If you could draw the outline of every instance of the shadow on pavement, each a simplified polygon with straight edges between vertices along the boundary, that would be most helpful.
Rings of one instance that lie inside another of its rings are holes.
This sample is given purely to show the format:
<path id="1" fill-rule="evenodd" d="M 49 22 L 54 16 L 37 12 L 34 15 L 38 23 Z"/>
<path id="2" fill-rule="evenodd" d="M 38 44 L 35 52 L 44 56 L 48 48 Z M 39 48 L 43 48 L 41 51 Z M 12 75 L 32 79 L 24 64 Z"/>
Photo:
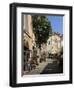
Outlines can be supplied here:
<path id="1" fill-rule="evenodd" d="M 40 74 L 52 74 L 63 73 L 63 63 L 61 66 L 57 61 L 53 61 L 53 63 L 48 63 L 46 67 L 44 69 Z"/>

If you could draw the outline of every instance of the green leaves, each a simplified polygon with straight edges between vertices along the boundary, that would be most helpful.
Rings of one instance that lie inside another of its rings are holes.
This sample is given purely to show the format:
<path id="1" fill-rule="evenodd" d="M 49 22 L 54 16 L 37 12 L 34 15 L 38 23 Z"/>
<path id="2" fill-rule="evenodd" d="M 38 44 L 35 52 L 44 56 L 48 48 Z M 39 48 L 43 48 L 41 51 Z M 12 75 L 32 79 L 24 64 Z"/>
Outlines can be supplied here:
<path id="1" fill-rule="evenodd" d="M 46 16 L 33 15 L 32 18 L 33 30 L 35 34 L 36 40 L 37 45 L 40 46 L 41 46 L 42 43 L 46 43 L 49 37 L 49 34 L 53 32 L 52 31 L 50 20 L 49 22 Z"/>

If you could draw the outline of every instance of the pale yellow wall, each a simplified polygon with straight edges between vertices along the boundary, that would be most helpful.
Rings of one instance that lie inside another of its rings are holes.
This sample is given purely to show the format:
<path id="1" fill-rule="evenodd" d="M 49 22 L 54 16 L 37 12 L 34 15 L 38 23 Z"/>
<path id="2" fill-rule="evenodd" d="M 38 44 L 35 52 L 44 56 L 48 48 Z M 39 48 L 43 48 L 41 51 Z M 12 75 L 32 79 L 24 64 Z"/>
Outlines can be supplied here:
<path id="1" fill-rule="evenodd" d="M 53 54 L 60 52 L 62 46 L 61 45 L 61 40 L 60 36 L 56 35 L 52 35 L 51 38 L 50 36 L 47 42 L 47 48 L 48 52 L 52 53 Z M 50 40 L 50 44 L 49 46 L 49 42 Z"/>
<path id="2" fill-rule="evenodd" d="M 29 45 L 29 50 L 32 50 L 33 47 L 35 43 L 35 36 L 33 32 L 33 28 L 32 28 L 32 18 L 31 15 L 24 15 L 23 21 L 24 20 L 24 25 L 23 25 L 24 31 L 26 29 L 27 33 L 30 37 L 29 37 L 26 35 L 26 39 Z M 24 33 L 24 34 L 26 34 Z M 25 35 L 24 36 L 25 36 Z"/>
<path id="3" fill-rule="evenodd" d="M 33 32 L 32 23 L 32 19 L 31 15 L 28 15 L 28 28 L 29 34 L 31 38 L 29 40 L 29 48 L 31 51 L 35 42 L 35 36 Z"/>

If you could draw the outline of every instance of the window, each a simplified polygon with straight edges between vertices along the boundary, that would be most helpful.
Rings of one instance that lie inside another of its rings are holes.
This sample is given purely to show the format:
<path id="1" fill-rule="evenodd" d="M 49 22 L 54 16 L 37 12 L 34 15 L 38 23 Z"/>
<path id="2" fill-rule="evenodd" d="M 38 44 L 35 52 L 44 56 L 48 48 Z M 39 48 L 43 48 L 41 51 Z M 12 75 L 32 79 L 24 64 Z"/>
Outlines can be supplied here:
<path id="1" fill-rule="evenodd" d="M 50 42 L 49 40 L 49 44 L 50 46 Z"/>

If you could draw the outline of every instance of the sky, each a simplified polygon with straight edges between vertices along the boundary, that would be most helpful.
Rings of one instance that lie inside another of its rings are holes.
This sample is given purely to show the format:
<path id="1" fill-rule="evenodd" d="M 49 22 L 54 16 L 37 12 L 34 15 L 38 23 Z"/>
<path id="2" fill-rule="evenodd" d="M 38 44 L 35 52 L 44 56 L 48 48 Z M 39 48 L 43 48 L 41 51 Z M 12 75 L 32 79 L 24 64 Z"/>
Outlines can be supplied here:
<path id="1" fill-rule="evenodd" d="M 46 17 L 48 18 L 48 19 L 51 23 L 52 28 L 52 32 L 57 32 L 61 34 L 63 34 L 63 16 L 55 16 L 51 15 Z"/>

